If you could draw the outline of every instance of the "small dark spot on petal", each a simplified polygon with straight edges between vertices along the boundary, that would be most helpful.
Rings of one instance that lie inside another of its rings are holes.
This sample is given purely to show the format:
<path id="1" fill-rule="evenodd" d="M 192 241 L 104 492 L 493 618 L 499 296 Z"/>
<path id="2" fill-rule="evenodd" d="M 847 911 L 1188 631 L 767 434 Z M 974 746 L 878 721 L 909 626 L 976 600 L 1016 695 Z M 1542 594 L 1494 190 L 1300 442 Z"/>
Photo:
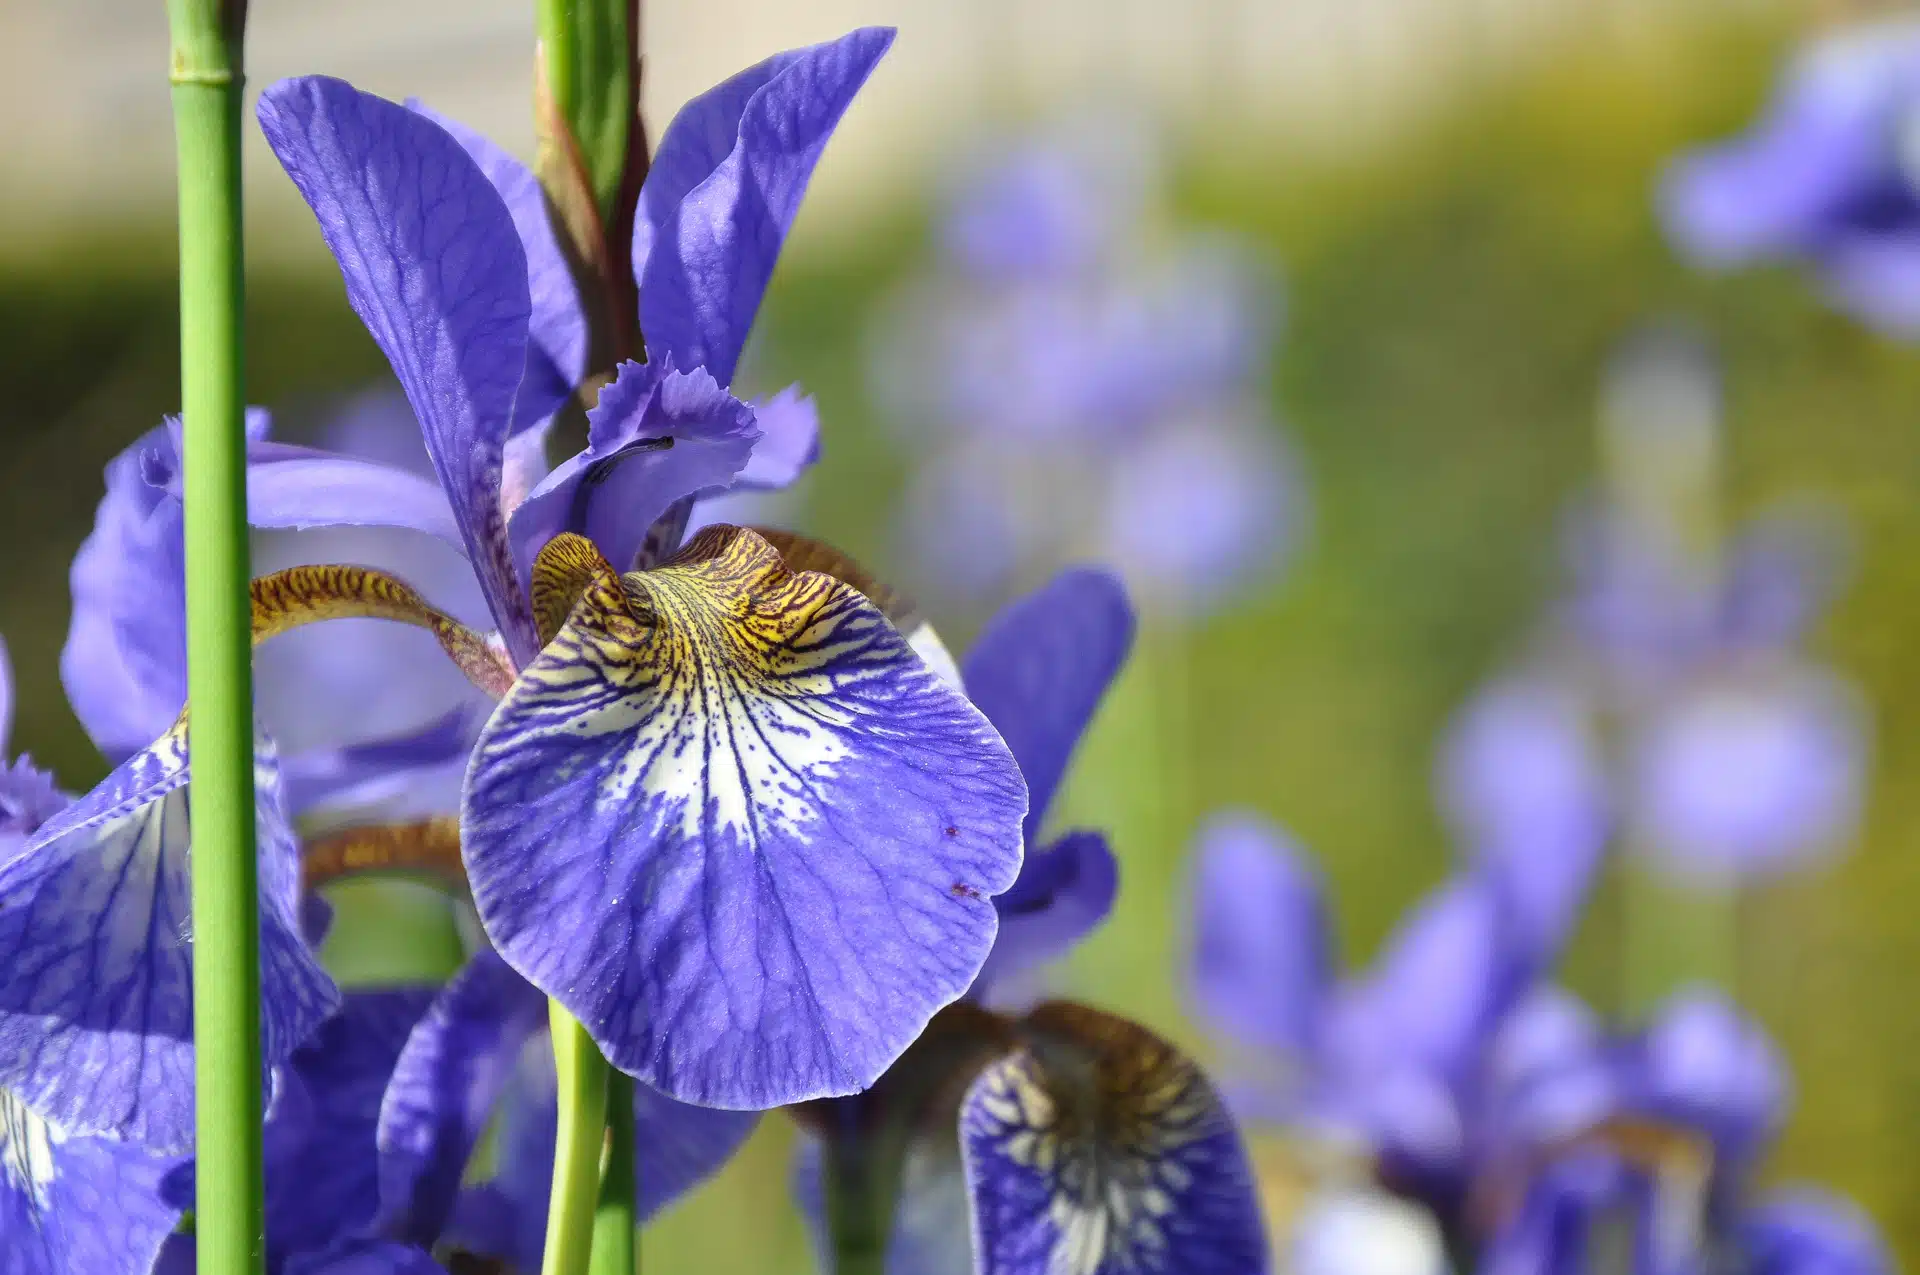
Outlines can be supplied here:
<path id="1" fill-rule="evenodd" d="M 948 838 L 956 838 L 959 834 L 959 829 L 955 826 L 949 825 L 944 830 L 944 835 Z"/>
<path id="2" fill-rule="evenodd" d="M 975 888 L 962 882 L 955 882 L 950 888 L 951 895 L 956 898 L 978 899 L 982 897 L 979 891 Z"/>

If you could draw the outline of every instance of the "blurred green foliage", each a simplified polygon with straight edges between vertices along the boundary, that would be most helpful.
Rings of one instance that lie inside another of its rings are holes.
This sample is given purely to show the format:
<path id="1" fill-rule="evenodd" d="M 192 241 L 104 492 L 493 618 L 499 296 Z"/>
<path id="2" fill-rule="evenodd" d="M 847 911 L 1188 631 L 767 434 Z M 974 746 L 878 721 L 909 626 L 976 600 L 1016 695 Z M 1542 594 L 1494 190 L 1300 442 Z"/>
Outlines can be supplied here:
<path id="1" fill-rule="evenodd" d="M 1285 265 L 1288 317 L 1278 350 L 1273 398 L 1310 471 L 1314 537 L 1282 588 L 1190 634 L 1151 633 L 1082 754 L 1064 816 L 1113 830 L 1126 872 L 1117 916 L 1073 963 L 1062 984 L 1203 1047 L 1180 1011 L 1178 973 L 1185 842 L 1205 813 L 1227 803 L 1253 806 L 1284 823 L 1324 863 L 1347 961 L 1367 956 L 1405 907 L 1447 871 L 1451 852 L 1429 796 L 1433 748 L 1452 710 L 1515 649 L 1557 578 L 1558 519 L 1592 472 L 1592 402 L 1602 360 L 1623 330 L 1650 318 L 1680 314 L 1712 334 L 1727 364 L 1729 504 L 1735 514 L 1801 492 L 1844 508 L 1858 536 L 1857 575 L 1817 644 L 1865 687 L 1877 715 L 1877 756 L 1868 818 L 1857 853 L 1833 870 L 1763 890 L 1744 902 L 1741 997 L 1778 1037 L 1798 1076 L 1798 1105 L 1773 1163 L 1774 1176 L 1812 1179 L 1858 1197 L 1911 1259 L 1920 1258 L 1920 1172 L 1906 1139 L 1920 1124 L 1920 1014 L 1905 980 L 1920 964 L 1920 930 L 1906 919 L 1920 874 L 1920 371 L 1920 351 L 1883 341 L 1825 310 L 1802 276 L 1779 268 L 1720 279 L 1692 275 L 1670 258 L 1649 212 L 1650 181 L 1673 150 L 1741 127 L 1764 91 L 1782 43 L 1778 33 L 1718 29 L 1625 43 L 1597 39 L 1515 84 L 1510 78 L 1391 147 L 1339 165 L 1235 138 L 1195 147 L 1178 185 L 1182 214 L 1249 234 Z M 171 253 L 146 243 L 117 242 L 5 265 L 0 287 L 9 447 L 1 512 L 0 621 L 22 681 L 16 741 L 79 787 L 102 768 L 63 706 L 54 672 L 67 609 L 63 574 L 97 500 L 99 467 L 175 399 Z M 808 487 L 808 526 L 876 565 L 900 570 L 886 499 L 904 470 L 865 396 L 862 343 L 869 309 L 924 251 L 925 209 L 905 206 L 843 253 L 795 254 L 777 278 L 758 350 L 763 384 L 799 379 L 820 399 L 827 451 Z M 739 1162 L 648 1232 L 650 1268 L 783 1274 L 809 1268 L 798 1222 L 786 1202 L 786 1128 L 773 1118 Z M 295 409 L 379 374 L 379 356 L 343 306 L 336 279 L 259 277 L 251 287 L 250 378 L 254 400 Z M 1611 892 L 1604 889 L 1568 962 L 1568 979 L 1604 1006 L 1612 995 Z M 934 598 L 958 650 L 980 617 L 944 611 Z"/>

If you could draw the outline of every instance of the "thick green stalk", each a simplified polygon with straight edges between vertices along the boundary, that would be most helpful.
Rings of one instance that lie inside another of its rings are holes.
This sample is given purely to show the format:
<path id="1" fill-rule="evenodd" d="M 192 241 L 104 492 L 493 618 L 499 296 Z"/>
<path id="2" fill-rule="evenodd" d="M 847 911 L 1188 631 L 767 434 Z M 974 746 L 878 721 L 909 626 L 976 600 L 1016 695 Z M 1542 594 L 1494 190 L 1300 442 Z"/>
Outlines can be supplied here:
<path id="1" fill-rule="evenodd" d="M 549 1016 L 558 1084 L 558 1124 L 542 1275 L 587 1275 L 593 1245 L 603 1144 L 605 1139 L 610 1068 L 583 1026 L 554 1001 L 549 1001 Z"/>
<path id="2" fill-rule="evenodd" d="M 885 1275 L 885 1256 L 892 1225 L 904 1150 L 902 1135 L 885 1127 L 859 1135 L 828 1136 L 825 1143 L 823 1165 L 826 1225 L 833 1258 L 832 1275 Z"/>
<path id="3" fill-rule="evenodd" d="M 244 0 L 170 0 L 171 80 L 178 153 L 187 628 L 190 719 L 197 1145 L 196 1210 L 198 1269 L 205 1275 L 246 1275 L 264 1264 L 260 1030 L 247 533 L 243 437 L 242 254 L 240 139 Z"/>
<path id="4" fill-rule="evenodd" d="M 638 69 L 637 54 L 638 0 L 539 0 L 537 21 L 548 93 L 574 137 L 602 222 L 610 227 L 617 219 L 617 205 L 629 164 L 630 136 L 636 123 Z"/>
<path id="5" fill-rule="evenodd" d="M 607 1091 L 607 1143 L 592 1238 L 591 1275 L 635 1275 L 639 1268 L 637 1244 L 637 1168 L 633 1078 L 618 1070 L 609 1068 Z"/>

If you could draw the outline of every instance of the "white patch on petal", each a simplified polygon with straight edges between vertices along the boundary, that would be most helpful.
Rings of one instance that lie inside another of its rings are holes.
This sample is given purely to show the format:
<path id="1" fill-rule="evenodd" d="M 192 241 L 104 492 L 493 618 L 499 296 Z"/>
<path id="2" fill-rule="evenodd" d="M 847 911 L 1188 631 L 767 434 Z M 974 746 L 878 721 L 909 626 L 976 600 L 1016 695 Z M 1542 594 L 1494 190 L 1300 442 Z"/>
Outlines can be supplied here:
<path id="1" fill-rule="evenodd" d="M 56 1174 L 53 1155 L 54 1135 L 49 1125 L 31 1112 L 11 1093 L 0 1089 L 0 1174 L 4 1174 L 9 1184 L 29 1198 L 37 1209 L 47 1208 L 49 1188 Z"/>

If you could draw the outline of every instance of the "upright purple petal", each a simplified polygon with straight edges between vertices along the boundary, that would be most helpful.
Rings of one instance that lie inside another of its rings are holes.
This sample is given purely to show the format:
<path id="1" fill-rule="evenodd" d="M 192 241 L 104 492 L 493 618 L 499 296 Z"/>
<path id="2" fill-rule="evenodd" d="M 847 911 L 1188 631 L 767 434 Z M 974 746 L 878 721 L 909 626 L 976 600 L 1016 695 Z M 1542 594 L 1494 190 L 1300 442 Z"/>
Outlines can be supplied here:
<path id="1" fill-rule="evenodd" d="M 752 409 L 726 393 L 703 371 L 679 372 L 670 356 L 657 356 L 650 364 L 625 363 L 589 414 L 589 448 L 553 469 L 517 509 L 510 525 L 514 550 L 525 574 L 543 544 L 564 530 L 586 535 L 617 570 L 630 570 L 651 526 L 676 500 L 725 488 L 746 463 L 758 438 Z"/>
<path id="2" fill-rule="evenodd" d="M 71 798 L 57 788 L 52 775 L 35 767 L 28 758 L 23 757 L 11 763 L 0 761 L 0 863 L 6 862 L 24 847 L 35 832 L 70 803 Z"/>
<path id="3" fill-rule="evenodd" d="M 1045 847 L 1027 852 L 1015 887 L 994 899 L 1000 925 L 992 950 L 971 992 L 975 997 L 990 996 L 992 985 L 1064 956 L 1108 917 L 1118 892 L 1118 863 L 1103 834 L 1081 830 L 1068 832 Z"/>
<path id="4" fill-rule="evenodd" d="M 447 985 L 412 1032 L 398 1058 L 378 1116 L 379 1190 L 384 1232 L 429 1247 L 447 1227 L 469 1161 L 527 1042 L 546 1025 L 546 998 L 490 951 L 482 951 Z"/>
<path id="5" fill-rule="evenodd" d="M 0 1085 L 48 1119 L 73 1133 L 107 1133 L 168 1151 L 188 1148 L 193 1138 L 192 945 L 188 875 L 187 758 L 183 735 L 175 731 L 123 763 L 104 782 L 42 827 L 23 851 L 0 867 Z M 271 751 L 263 751 L 256 766 L 260 866 L 262 1065 L 276 1068 L 334 1011 L 339 994 L 302 938 L 297 915 L 298 855 Z"/>
<path id="6" fill-rule="evenodd" d="M 1197 1009 L 1225 1033 L 1254 1046 L 1306 1057 L 1315 1049 L 1332 977 L 1333 952 L 1320 875 L 1286 836 L 1251 814 L 1218 815 L 1202 834 L 1195 861 L 1192 986 Z"/>
<path id="7" fill-rule="evenodd" d="M 1391 939 L 1366 976 L 1343 991 L 1329 1019 L 1330 1047 L 1346 1067 L 1363 1072 L 1409 1066 L 1455 1082 L 1465 1078 L 1500 1019 L 1525 987 L 1525 951 L 1515 944 L 1509 917 L 1498 889 L 1482 877 L 1468 876 L 1447 883 L 1423 901 Z"/>
<path id="8" fill-rule="evenodd" d="M 1130 650 L 1136 622 L 1123 585 L 1107 572 L 1081 568 L 1064 571 L 1041 589 L 1005 608 L 991 620 L 966 656 L 963 667 L 967 693 L 1005 739 L 1029 787 L 1029 810 L 1022 830 L 1028 842 L 1036 842 L 1049 805 L 1071 755 Z"/>
<path id="9" fill-rule="evenodd" d="M 672 564 L 590 587 L 565 626 L 503 699 L 479 740 L 463 804 L 462 844 L 477 910 L 506 960 L 580 1019 L 613 1063 L 682 1102 L 759 1109 L 870 1086 L 941 1006 L 961 995 L 979 972 L 997 927 L 990 897 L 1013 884 L 1026 795 L 1013 761 L 983 716 L 932 671 L 869 600 L 825 574 L 789 571 L 773 548 L 753 533 L 718 527 L 702 534 Z"/>
<path id="10" fill-rule="evenodd" d="M 1628 1060 L 1630 1092 L 1642 1112 L 1699 1130 L 1712 1138 L 1720 1155 L 1738 1166 L 1762 1148 L 1785 1112 L 1789 1084 L 1783 1062 L 1763 1031 L 1716 992 L 1699 991 L 1682 994 L 1668 1003 L 1638 1041 Z"/>
<path id="11" fill-rule="evenodd" d="M 423 429 L 427 446 L 491 608 L 517 662 L 524 664 L 538 647 L 528 607 L 516 584 L 500 501 L 502 453 L 526 359 L 530 307 L 527 260 L 507 207 L 475 162 L 445 130 L 420 115 L 328 77 L 305 77 L 276 83 L 263 93 L 257 110 L 269 143 L 313 210 L 345 280 L 350 302 L 391 363 Z"/>
<path id="12" fill-rule="evenodd" d="M 471 156 L 505 203 L 524 250 L 528 268 L 531 308 L 527 365 L 513 412 L 515 434 L 535 426 L 561 408 L 585 378 L 589 347 L 587 323 L 573 275 L 554 223 L 545 194 L 536 177 L 525 165 L 485 136 L 411 99 L 406 105 L 443 127 Z"/>
<path id="13" fill-rule="evenodd" d="M 1094 1275 L 1147 1272 L 1188 1275 L 1261 1275 L 1267 1268 L 1266 1233 L 1252 1173 L 1239 1137 L 1217 1094 L 1193 1062 L 1134 1024 L 1076 1006 L 1053 1003 L 1029 1016 L 1024 1027 L 1031 1044 L 987 1068 L 967 1091 L 960 1124 L 979 1275 L 1047 1275 L 1068 1270 Z"/>
<path id="14" fill-rule="evenodd" d="M 71 1136 L 50 1126 L 9 1093 L 0 1090 L 0 1275 L 149 1275 L 163 1243 L 178 1221 L 179 1210 L 164 1202 L 161 1188 L 171 1164 L 165 1159 L 131 1144 L 100 1138 Z"/>
<path id="15" fill-rule="evenodd" d="M 723 387 L 730 384 L 774 265 L 817 161 L 840 118 L 894 38 L 891 28 L 863 28 L 834 41 L 777 55 L 737 75 L 687 103 L 669 125 L 652 160 L 636 217 L 632 256 L 641 299 L 641 325 L 651 359 L 672 355 L 682 368 L 704 367 Z"/>

